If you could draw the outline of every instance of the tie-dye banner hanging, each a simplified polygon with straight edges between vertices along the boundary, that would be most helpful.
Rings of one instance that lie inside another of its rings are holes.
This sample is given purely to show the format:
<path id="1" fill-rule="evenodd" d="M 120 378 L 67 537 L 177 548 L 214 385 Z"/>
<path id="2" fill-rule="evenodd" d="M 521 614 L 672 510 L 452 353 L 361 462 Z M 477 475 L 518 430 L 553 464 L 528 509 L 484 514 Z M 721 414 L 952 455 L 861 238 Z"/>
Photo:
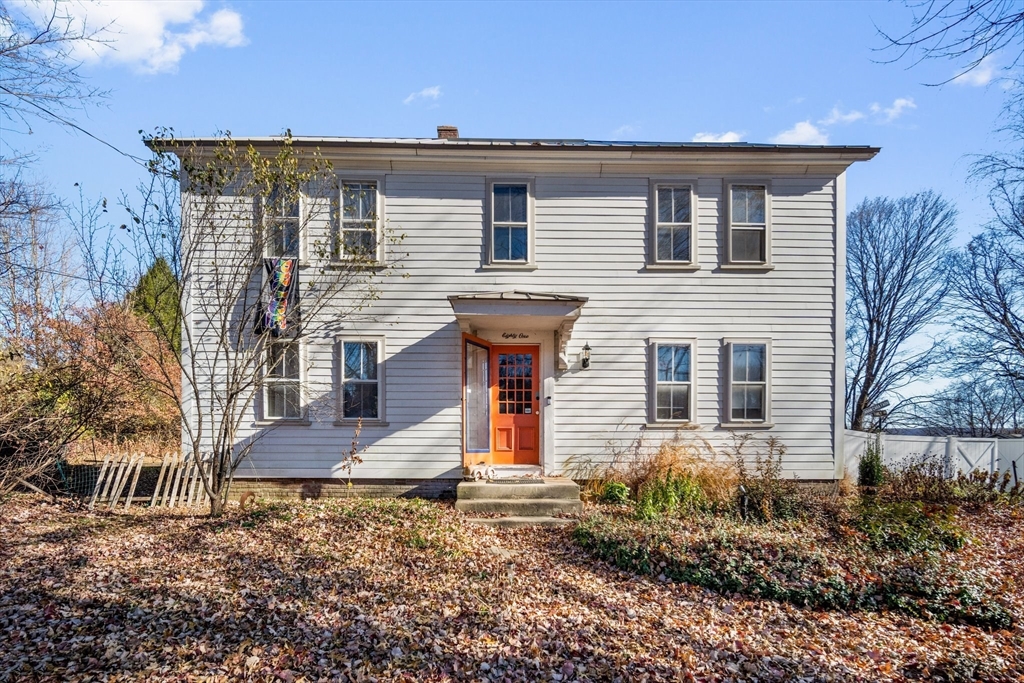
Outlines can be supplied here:
<path id="1" fill-rule="evenodd" d="M 261 334 L 268 331 L 275 337 L 280 335 L 287 327 L 289 314 L 297 303 L 298 279 L 297 258 L 280 258 L 278 259 L 268 259 L 264 261 L 268 279 L 269 301 L 265 307 L 257 313 L 255 329 L 255 334 Z"/>

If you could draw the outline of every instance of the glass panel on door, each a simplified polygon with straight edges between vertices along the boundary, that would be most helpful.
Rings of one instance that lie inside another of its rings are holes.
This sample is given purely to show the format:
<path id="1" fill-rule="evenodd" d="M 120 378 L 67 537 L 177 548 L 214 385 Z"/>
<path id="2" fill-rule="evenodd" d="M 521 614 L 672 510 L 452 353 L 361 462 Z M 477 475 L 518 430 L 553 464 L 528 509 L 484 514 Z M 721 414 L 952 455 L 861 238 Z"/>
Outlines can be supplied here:
<path id="1" fill-rule="evenodd" d="M 490 449 L 489 437 L 490 433 L 489 359 L 490 349 L 467 340 L 465 350 L 465 446 L 467 452 L 488 453 Z"/>

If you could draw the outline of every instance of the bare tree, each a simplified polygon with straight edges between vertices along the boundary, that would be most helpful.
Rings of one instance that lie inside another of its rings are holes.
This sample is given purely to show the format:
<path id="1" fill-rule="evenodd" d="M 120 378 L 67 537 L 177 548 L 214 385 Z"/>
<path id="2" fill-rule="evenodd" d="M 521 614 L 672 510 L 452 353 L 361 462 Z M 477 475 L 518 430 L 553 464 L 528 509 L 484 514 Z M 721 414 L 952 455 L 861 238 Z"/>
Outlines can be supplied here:
<path id="1" fill-rule="evenodd" d="M 118 258 L 88 242 L 95 226 L 82 226 L 86 255 L 93 254 L 91 280 L 104 283 L 106 296 L 143 314 L 166 348 L 172 348 L 175 335 L 180 334 L 181 354 L 154 354 L 141 344 L 130 354 L 156 365 L 159 388 L 175 403 L 182 420 L 183 449 L 199 464 L 202 483 L 211 499 L 211 514 L 219 516 L 228 498 L 233 477 L 260 438 L 274 427 L 274 419 L 309 418 L 309 412 L 325 400 L 314 386 L 275 382 L 304 360 L 298 348 L 310 340 L 330 340 L 331 331 L 378 296 L 377 280 L 393 271 L 380 257 L 393 236 L 379 225 L 374 201 L 365 189 L 340 187 L 329 162 L 317 150 L 295 146 L 289 134 L 263 147 L 240 145 L 227 134 L 213 144 L 188 144 L 163 136 L 146 139 L 154 153 L 151 181 L 143 190 L 143 201 L 135 207 L 127 204 L 128 221 L 114 230 L 128 245 Z M 149 266 L 162 257 L 176 276 L 150 286 L 144 300 L 131 297 Z M 341 214 L 354 221 L 355 230 L 341 230 Z M 177 183 L 181 181 L 181 223 L 177 216 Z M 130 340 L 144 336 L 146 330 L 137 330 Z M 165 315 L 170 305 L 178 316 Z"/>
<path id="2" fill-rule="evenodd" d="M 849 214 L 847 221 L 847 372 L 846 405 L 848 424 L 852 429 L 862 429 L 871 407 L 888 394 L 921 377 L 936 361 L 936 345 L 916 350 L 911 340 L 938 316 L 947 293 L 947 267 L 949 243 L 954 233 L 956 212 L 951 204 L 931 191 L 896 199 L 880 197 L 865 200 Z"/>
<path id="3" fill-rule="evenodd" d="M 975 236 L 956 260 L 952 281 L 957 293 L 958 326 L 965 334 L 963 364 L 972 367 L 982 367 L 991 373 L 1015 381 L 1024 380 L 1024 119 L 1024 97 L 1018 84 L 1018 91 L 1004 113 L 1007 123 L 1002 129 L 1008 142 L 1003 151 L 983 156 L 977 161 L 972 170 L 975 180 L 990 183 L 989 196 L 993 217 L 983 233 Z"/>
<path id="4" fill-rule="evenodd" d="M 910 28 L 904 32 L 891 34 L 879 31 L 888 44 L 899 53 L 894 61 L 910 56 L 917 63 L 925 59 L 948 59 L 966 63 L 959 73 L 942 83 L 948 82 L 978 67 L 986 59 L 1007 48 L 1013 61 L 1003 67 L 1007 74 L 1015 71 L 1024 58 L 1021 46 L 1024 42 L 1024 6 L 1017 0 L 928 0 L 924 2 L 908 3 L 915 12 Z"/>
<path id="5" fill-rule="evenodd" d="M 69 3 L 62 0 L 35 0 L 22 3 L 0 2 L 0 94 L 0 120 L 6 121 L 8 130 L 13 125 L 31 131 L 31 121 L 37 119 L 52 121 L 77 128 L 72 119 L 75 113 L 107 96 L 105 92 L 86 84 L 79 71 L 80 63 L 74 51 L 105 42 L 104 33 L 106 27 L 91 28 L 75 19 L 69 10 Z"/>
<path id="6" fill-rule="evenodd" d="M 966 437 L 987 437 L 1019 433 L 1024 426 L 1024 403 L 1021 399 L 1024 387 L 1021 383 L 976 372 L 952 383 L 949 387 L 930 396 L 914 399 L 902 415 L 902 423 L 908 426 L 921 427 L 936 435 L 952 435 Z"/>

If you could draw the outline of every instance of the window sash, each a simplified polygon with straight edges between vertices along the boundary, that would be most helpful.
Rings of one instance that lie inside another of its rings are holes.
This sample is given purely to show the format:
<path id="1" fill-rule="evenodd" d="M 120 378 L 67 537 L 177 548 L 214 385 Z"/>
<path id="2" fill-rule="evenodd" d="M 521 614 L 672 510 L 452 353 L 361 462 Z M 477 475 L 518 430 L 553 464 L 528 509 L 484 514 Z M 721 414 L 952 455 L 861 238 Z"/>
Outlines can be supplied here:
<path id="1" fill-rule="evenodd" d="M 769 421 L 768 408 L 770 384 L 769 369 L 769 344 L 762 342 L 749 342 L 737 341 L 730 342 L 729 355 L 729 411 L 728 418 L 730 422 L 762 423 Z"/>
<path id="2" fill-rule="evenodd" d="M 381 201 L 379 190 L 380 184 L 376 181 L 346 181 L 342 180 L 340 192 L 341 211 L 335 234 L 335 258 L 346 259 L 363 259 L 376 262 L 380 257 L 380 213 L 379 208 Z"/>
<path id="3" fill-rule="evenodd" d="M 693 345 L 689 343 L 655 343 L 654 348 L 654 417 L 656 421 L 690 421 L 692 417 L 693 385 Z M 685 358 L 686 368 L 681 370 L 678 363 Z"/>
<path id="4" fill-rule="evenodd" d="M 381 419 L 382 374 L 381 367 L 381 347 L 378 341 L 341 340 L 341 373 L 342 377 L 341 396 L 341 415 L 344 420 L 363 419 L 377 420 Z M 357 357 L 352 357 L 354 351 Z"/>
<path id="5" fill-rule="evenodd" d="M 268 345 L 266 359 L 266 369 L 263 381 L 264 414 L 267 419 L 300 419 L 302 415 L 301 360 L 300 349 L 295 341 L 289 342 L 278 342 Z"/>
<path id="6" fill-rule="evenodd" d="M 729 262 L 740 264 L 763 264 L 768 263 L 769 190 L 767 185 L 755 183 L 737 183 L 729 185 Z M 748 253 L 739 253 L 743 249 Z"/>
<path id="7" fill-rule="evenodd" d="M 531 261 L 532 224 L 530 183 L 524 182 L 495 182 L 490 185 L 490 261 L 494 263 L 507 263 L 526 264 Z"/>

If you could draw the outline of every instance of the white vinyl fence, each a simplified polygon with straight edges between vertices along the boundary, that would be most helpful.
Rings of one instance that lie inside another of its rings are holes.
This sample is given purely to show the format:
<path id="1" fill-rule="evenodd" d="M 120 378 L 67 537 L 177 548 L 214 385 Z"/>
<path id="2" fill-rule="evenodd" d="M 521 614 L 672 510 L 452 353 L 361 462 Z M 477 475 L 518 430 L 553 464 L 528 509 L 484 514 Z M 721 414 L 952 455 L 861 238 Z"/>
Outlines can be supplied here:
<path id="1" fill-rule="evenodd" d="M 1024 481 L 1024 439 L 964 438 L 951 436 L 943 437 L 876 434 L 847 430 L 845 434 L 845 447 L 846 469 L 851 475 L 856 476 L 859 462 L 871 442 L 879 438 L 883 462 L 888 467 L 897 468 L 906 463 L 927 456 L 939 458 L 945 463 L 947 472 L 951 477 L 958 472 L 968 473 L 979 470 L 989 473 L 996 471 L 1002 473 L 1009 471 L 1014 475 L 1014 462 L 1016 466 L 1016 476 Z"/>

